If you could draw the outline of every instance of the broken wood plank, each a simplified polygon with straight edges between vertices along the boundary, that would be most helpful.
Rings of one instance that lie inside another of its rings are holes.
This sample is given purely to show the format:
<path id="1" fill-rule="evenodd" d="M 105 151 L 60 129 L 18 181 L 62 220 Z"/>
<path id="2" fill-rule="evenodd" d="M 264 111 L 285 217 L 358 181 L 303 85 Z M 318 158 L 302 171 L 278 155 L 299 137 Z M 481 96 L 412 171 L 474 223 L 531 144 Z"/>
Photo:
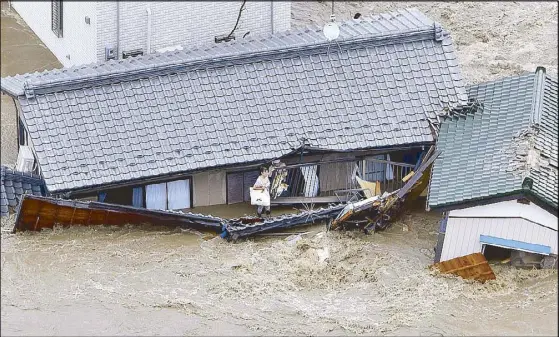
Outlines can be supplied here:
<path id="1" fill-rule="evenodd" d="M 437 263 L 430 266 L 429 268 L 438 270 L 441 274 L 453 274 L 461 277 L 465 279 L 471 279 L 482 282 L 486 282 L 488 280 L 494 280 L 496 277 L 483 254 L 478 253 L 468 255 Z"/>
<path id="2" fill-rule="evenodd" d="M 403 182 L 407 182 L 415 173 L 414 171 L 410 171 L 411 172 L 406 175 L 406 177 L 405 175 L 402 179 Z"/>

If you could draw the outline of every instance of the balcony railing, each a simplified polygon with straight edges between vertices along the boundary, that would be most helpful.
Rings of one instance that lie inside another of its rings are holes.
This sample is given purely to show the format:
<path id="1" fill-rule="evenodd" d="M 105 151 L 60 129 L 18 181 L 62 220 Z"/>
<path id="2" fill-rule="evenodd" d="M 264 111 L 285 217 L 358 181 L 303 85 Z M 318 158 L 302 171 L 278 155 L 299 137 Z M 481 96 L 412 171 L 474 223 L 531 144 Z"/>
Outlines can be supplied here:
<path id="1" fill-rule="evenodd" d="M 356 178 L 358 177 L 365 181 L 378 184 L 376 192 L 391 192 L 401 188 L 405 183 L 402 179 L 413 170 L 414 165 L 375 158 L 365 158 L 361 160 L 351 160 L 323 161 L 314 163 L 291 165 L 274 170 L 270 180 L 272 184 L 271 197 L 276 200 L 312 198 L 319 202 L 321 197 L 326 202 L 336 200 L 335 198 L 345 194 L 364 197 L 364 187 L 360 185 Z M 338 201 L 348 201 L 343 199 L 338 198 Z M 376 191 L 369 191 L 374 195 Z M 283 185 L 278 182 L 282 181 Z"/>

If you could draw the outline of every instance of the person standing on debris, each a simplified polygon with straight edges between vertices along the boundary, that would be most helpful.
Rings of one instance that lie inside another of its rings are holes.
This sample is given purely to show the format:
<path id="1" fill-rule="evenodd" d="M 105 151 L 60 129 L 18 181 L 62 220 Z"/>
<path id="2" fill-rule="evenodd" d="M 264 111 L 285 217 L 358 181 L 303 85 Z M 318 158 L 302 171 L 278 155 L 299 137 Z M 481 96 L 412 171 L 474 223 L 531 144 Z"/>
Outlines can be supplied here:
<path id="1" fill-rule="evenodd" d="M 269 190 L 270 186 L 269 173 L 269 169 L 264 166 L 260 166 L 260 174 L 255 183 L 252 190 L 262 190 L 263 192 L 268 194 L 268 201 L 269 199 Z M 270 206 L 260 206 L 260 204 L 257 208 L 257 213 L 258 217 L 262 217 L 262 213 L 265 208 L 267 217 L 269 217 L 271 212 L 270 210 Z"/>

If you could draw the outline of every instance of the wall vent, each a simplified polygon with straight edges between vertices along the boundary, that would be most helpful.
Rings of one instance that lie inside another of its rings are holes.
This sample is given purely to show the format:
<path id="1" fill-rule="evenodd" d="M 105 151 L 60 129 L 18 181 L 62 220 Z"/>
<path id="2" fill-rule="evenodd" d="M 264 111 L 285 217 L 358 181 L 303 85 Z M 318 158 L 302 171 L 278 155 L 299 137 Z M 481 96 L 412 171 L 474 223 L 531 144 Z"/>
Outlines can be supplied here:
<path id="1" fill-rule="evenodd" d="M 117 55 L 115 54 L 117 54 L 114 48 L 110 47 L 105 47 L 105 59 L 106 61 L 111 60 L 115 60 Z"/>
<path id="2" fill-rule="evenodd" d="M 233 34 L 231 35 L 225 35 L 215 36 L 215 43 L 228 42 L 232 40 L 235 40 L 235 36 Z"/>
<path id="3" fill-rule="evenodd" d="M 122 58 L 125 59 L 131 57 L 142 56 L 143 54 L 143 50 L 141 49 L 134 49 L 136 50 L 124 51 L 122 54 Z"/>

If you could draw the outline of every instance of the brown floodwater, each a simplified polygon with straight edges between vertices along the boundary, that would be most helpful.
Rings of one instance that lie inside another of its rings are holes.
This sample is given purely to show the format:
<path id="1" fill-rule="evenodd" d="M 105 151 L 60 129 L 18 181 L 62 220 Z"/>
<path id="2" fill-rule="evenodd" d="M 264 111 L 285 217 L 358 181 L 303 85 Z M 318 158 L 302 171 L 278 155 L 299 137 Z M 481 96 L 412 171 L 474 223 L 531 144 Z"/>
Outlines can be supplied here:
<path id="1" fill-rule="evenodd" d="M 356 232 L 325 232 L 324 226 L 317 225 L 293 230 L 310 233 L 297 237 L 259 237 L 234 244 L 204 233 L 152 227 L 100 227 L 56 229 L 37 233 L 10 234 L 14 218 L 2 219 L 1 250 L 1 335 L 364 335 L 557 335 L 557 271 L 541 270 L 516 270 L 502 265 L 494 266 L 497 279 L 484 284 L 435 275 L 426 268 L 432 261 L 439 215 L 416 210 L 406 215 L 385 232 L 369 235 Z M 2 76 L 58 67 L 58 62 L 13 12 L 7 10 L 2 2 Z M 16 155 L 14 110 L 9 98 L 2 96 L 2 163 L 14 164 Z M 255 209 L 246 205 L 198 208 L 193 211 L 227 217 L 253 213 Z M 403 231 L 405 222 L 410 231 Z"/>
<path id="2" fill-rule="evenodd" d="M 304 227 L 305 234 L 299 237 L 259 237 L 234 244 L 203 233 L 152 227 L 100 227 L 55 229 L 36 233 L 9 234 L 13 219 L 3 219 L 1 267 L 2 335 L 348 335 L 358 334 L 379 335 L 557 335 L 557 272 L 553 270 L 517 270 L 506 266 L 494 265 L 497 280 L 481 284 L 456 278 L 435 275 L 426 268 L 432 261 L 438 215 L 412 211 L 386 231 L 370 235 L 354 232 L 326 232 L 323 225 Z M 404 222 L 410 231 L 402 231 Z"/>

